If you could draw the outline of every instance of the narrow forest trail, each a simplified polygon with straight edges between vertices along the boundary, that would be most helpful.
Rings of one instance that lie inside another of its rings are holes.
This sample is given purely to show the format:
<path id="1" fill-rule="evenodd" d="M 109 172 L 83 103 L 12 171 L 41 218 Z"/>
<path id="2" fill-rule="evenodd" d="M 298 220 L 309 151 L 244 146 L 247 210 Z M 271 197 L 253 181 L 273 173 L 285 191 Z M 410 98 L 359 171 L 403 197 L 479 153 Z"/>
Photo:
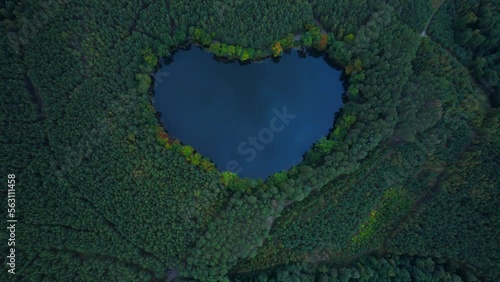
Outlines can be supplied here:
<path id="1" fill-rule="evenodd" d="M 427 22 L 422 32 L 421 31 L 421 36 L 423 37 L 427 36 L 426 33 L 428 27 L 432 21 L 435 15 L 445 1 L 446 0 L 441 0 L 436 6 L 433 13 Z"/>
<path id="2" fill-rule="evenodd" d="M 323 26 L 319 21 L 318 19 L 314 19 L 315 23 L 320 27 L 321 33 L 322 34 L 326 34 L 327 32 Z"/>
<path id="3" fill-rule="evenodd" d="M 446 48 L 437 41 L 431 39 L 432 41 L 441 46 L 441 48 L 447 52 L 449 56 L 459 63 L 459 65 L 463 67 L 467 72 L 468 73 L 471 80 L 477 87 L 486 93 L 492 93 L 494 90 L 484 84 L 473 76 L 470 71 L 450 50 Z M 435 15 L 441 7 L 442 5 L 446 0 L 442 0 L 435 6 L 435 10 L 427 22 L 427 23 L 421 34 L 422 37 L 428 37 L 426 33 L 429 26 L 433 19 Z"/>
<path id="4" fill-rule="evenodd" d="M 327 32 L 324 28 L 322 24 L 316 19 L 314 19 L 315 24 L 320 28 L 321 34 L 327 34 Z M 299 42 L 302 40 L 302 35 L 303 37 L 304 32 L 303 32 L 299 34 L 294 34 L 294 41 Z"/>

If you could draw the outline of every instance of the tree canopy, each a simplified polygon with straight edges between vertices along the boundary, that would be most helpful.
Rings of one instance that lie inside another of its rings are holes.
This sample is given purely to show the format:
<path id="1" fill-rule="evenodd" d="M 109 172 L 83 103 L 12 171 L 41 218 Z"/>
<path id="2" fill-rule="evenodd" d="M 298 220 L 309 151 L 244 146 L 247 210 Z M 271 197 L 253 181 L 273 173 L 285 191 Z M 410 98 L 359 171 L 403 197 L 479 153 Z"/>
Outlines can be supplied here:
<path id="1" fill-rule="evenodd" d="M 179 274 L 176 281 L 378 281 L 398 278 L 403 281 L 499 281 L 499 221 L 500 100 L 498 92 L 499 8 L 498 0 L 402 1 L 383 0 L 241 1 L 95 1 L 20 0 L 0 2 L 1 126 L 2 175 L 15 174 L 18 224 L 16 250 L 16 276 L 4 281 L 165 281 L 171 268 Z M 160 123 L 151 101 L 159 60 L 170 58 L 179 48 L 196 44 L 220 58 L 251 62 L 267 57 L 277 57 L 291 48 L 302 48 L 323 55 L 327 62 L 343 70 L 345 105 L 332 122 L 331 132 L 310 147 L 300 164 L 265 179 L 240 179 L 237 175 L 221 171 L 192 147 L 170 136 Z M 0 238 L 6 243 L 8 234 L 2 231 Z"/>

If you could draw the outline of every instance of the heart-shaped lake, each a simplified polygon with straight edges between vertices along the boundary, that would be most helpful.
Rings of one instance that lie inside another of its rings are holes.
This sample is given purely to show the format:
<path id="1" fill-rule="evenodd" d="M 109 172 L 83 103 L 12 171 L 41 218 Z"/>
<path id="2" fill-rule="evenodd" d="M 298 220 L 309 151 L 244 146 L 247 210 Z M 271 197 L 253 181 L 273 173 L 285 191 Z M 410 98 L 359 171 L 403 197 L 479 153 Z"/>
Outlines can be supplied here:
<path id="1" fill-rule="evenodd" d="M 333 124 L 334 114 L 342 105 L 341 97 L 343 90 L 340 78 L 341 72 L 328 65 L 323 58 L 300 58 L 296 52 L 284 55 L 278 64 L 269 59 L 257 63 L 242 65 L 238 63 L 220 63 L 213 59 L 212 55 L 196 48 L 189 50 L 183 50 L 176 53 L 171 63 L 162 67 L 155 75 L 155 90 L 154 103 L 156 108 L 161 114 L 163 124 L 170 135 L 178 139 L 185 145 L 190 145 L 204 156 L 211 159 L 221 171 L 233 171 L 241 177 L 265 178 L 274 173 L 288 169 L 302 160 L 302 155 L 322 136 L 326 136 Z"/>

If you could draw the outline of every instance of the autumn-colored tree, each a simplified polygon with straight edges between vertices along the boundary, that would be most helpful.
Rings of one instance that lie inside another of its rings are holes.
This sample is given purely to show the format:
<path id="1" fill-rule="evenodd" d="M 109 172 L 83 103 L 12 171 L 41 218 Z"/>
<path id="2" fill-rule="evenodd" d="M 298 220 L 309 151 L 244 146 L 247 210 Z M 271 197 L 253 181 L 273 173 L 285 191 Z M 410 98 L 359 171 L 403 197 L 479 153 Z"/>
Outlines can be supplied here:
<path id="1" fill-rule="evenodd" d="M 320 36 L 320 40 L 318 46 L 319 49 L 323 49 L 327 46 L 328 42 L 329 39 L 327 34 L 321 34 Z"/>
<path id="2" fill-rule="evenodd" d="M 276 57 L 280 56 L 280 55 L 283 50 L 281 43 L 278 41 L 279 42 L 275 42 L 271 47 L 271 48 L 273 52 L 273 56 Z"/>
<path id="3" fill-rule="evenodd" d="M 200 166 L 203 170 L 208 171 L 216 170 L 215 169 L 215 165 L 207 159 L 206 160 L 205 158 L 201 160 Z"/>

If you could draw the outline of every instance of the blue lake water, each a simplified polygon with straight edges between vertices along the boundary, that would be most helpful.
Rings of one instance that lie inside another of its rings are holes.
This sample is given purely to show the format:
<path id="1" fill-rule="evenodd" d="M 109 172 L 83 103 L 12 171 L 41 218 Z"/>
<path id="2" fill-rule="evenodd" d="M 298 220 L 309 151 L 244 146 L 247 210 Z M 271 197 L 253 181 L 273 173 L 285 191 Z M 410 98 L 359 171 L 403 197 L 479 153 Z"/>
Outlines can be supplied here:
<path id="1" fill-rule="evenodd" d="M 328 65 L 323 58 L 300 58 L 295 51 L 290 54 L 284 54 L 278 64 L 269 59 L 261 62 L 244 65 L 237 63 L 221 63 L 213 59 L 212 55 L 195 47 L 190 50 L 181 50 L 174 55 L 171 63 L 163 66 L 155 75 L 155 87 L 154 105 L 161 114 L 166 131 L 186 145 L 190 145 L 202 155 L 211 159 L 221 171 L 235 171 L 240 177 L 265 178 L 274 173 L 288 169 L 302 160 L 302 156 L 320 136 L 326 136 L 333 125 L 334 115 L 342 105 L 341 97 L 343 90 L 340 78 L 341 72 Z"/>

